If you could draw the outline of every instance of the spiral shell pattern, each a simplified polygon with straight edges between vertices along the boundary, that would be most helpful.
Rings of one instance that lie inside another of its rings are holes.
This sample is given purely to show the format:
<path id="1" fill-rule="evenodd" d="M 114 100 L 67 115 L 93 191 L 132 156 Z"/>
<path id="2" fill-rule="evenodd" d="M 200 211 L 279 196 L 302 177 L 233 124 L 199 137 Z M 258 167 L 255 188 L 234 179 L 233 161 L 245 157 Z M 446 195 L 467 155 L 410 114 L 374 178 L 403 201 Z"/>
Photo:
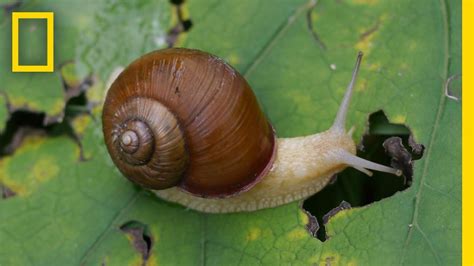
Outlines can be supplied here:
<path id="1" fill-rule="evenodd" d="M 186 167 L 188 159 L 182 132 L 174 115 L 164 106 L 155 100 L 139 97 L 135 97 L 126 101 L 115 109 L 103 113 L 110 119 L 109 127 L 103 129 L 111 132 L 110 137 L 106 138 L 106 143 L 113 160 L 125 176 L 133 177 L 133 181 L 143 186 L 154 189 L 161 189 L 173 186 L 179 182 Z M 110 111 L 111 116 L 107 116 Z"/>
<path id="2" fill-rule="evenodd" d="M 196 50 L 173 48 L 153 52 L 140 58 L 127 67 L 113 83 L 107 93 L 102 116 L 104 138 L 112 160 L 126 177 L 144 187 L 152 189 L 164 189 L 175 185 L 188 192 L 201 197 L 226 197 L 246 191 L 258 182 L 271 168 L 275 153 L 275 134 L 259 106 L 255 96 L 244 78 L 236 71 L 222 60 L 210 54 Z"/>

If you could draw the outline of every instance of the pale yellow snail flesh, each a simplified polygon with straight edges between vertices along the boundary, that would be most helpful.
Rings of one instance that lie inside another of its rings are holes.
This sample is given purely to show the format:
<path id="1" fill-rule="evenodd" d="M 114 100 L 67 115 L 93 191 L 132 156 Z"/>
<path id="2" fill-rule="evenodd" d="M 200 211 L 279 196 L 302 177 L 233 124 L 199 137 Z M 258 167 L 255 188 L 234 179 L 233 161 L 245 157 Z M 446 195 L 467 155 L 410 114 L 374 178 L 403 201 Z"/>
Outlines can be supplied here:
<path id="1" fill-rule="evenodd" d="M 270 171 L 263 177 L 261 181 L 249 190 L 231 197 L 221 198 L 206 198 L 195 196 L 176 187 L 154 191 L 157 196 L 167 201 L 178 203 L 190 209 L 210 213 L 220 213 L 245 212 L 274 207 L 303 199 L 319 191 L 326 186 L 333 176 L 348 167 L 352 167 L 364 173 L 372 175 L 368 169 L 400 175 L 402 171 L 374 163 L 356 156 L 356 145 L 352 138 L 352 130 L 345 132 L 345 121 L 363 53 L 359 52 L 351 80 L 349 84 L 333 124 L 328 130 L 308 136 L 289 138 L 278 138 L 276 158 Z"/>

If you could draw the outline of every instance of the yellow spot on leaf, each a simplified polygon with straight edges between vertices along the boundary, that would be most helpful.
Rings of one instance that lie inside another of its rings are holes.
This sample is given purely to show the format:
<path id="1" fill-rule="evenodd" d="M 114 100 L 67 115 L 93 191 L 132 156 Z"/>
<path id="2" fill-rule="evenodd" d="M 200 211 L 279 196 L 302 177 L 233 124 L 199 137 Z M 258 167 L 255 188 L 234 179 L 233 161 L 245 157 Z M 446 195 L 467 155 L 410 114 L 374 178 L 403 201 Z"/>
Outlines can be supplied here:
<path id="1" fill-rule="evenodd" d="M 49 110 L 48 113 L 54 115 L 58 115 L 62 113 L 65 106 L 65 103 L 63 99 L 58 99 Z"/>
<path id="2" fill-rule="evenodd" d="M 132 249 L 133 247 L 134 250 L 135 252 L 133 257 L 131 257 L 129 263 L 128 261 L 128 265 L 133 266 L 142 266 L 143 264 L 143 259 L 141 254 L 134 249 L 134 237 L 130 234 L 126 233 L 125 236 L 127 239 Z"/>
<path id="3" fill-rule="evenodd" d="M 26 108 L 30 109 L 37 110 L 39 109 L 39 105 L 35 102 L 33 102 L 22 96 L 16 96 L 9 98 L 9 100 L 12 106 Z"/>
<path id="4" fill-rule="evenodd" d="M 142 266 L 143 264 L 143 260 L 141 254 L 137 253 L 131 258 L 131 259 L 129 263 L 128 264 L 128 265 L 133 266 Z"/>
<path id="5" fill-rule="evenodd" d="M 87 128 L 91 121 L 91 117 L 88 115 L 82 115 L 75 118 L 72 123 L 74 129 L 77 134 L 83 135 L 83 134 Z"/>
<path id="6" fill-rule="evenodd" d="M 368 82 L 367 79 L 362 79 L 359 81 L 359 85 L 356 86 L 355 91 L 358 92 L 362 92 L 367 90 L 367 86 Z"/>
<path id="7" fill-rule="evenodd" d="M 406 116 L 404 115 L 397 115 L 393 117 L 392 122 L 393 123 L 401 124 L 406 122 Z"/>
<path id="8" fill-rule="evenodd" d="M 318 265 L 319 260 L 319 256 L 317 255 L 315 255 L 311 257 L 308 260 L 308 265 Z"/>
<path id="9" fill-rule="evenodd" d="M 132 235 L 127 233 L 126 235 L 125 233 L 125 236 L 131 245 L 133 246 L 134 242 L 134 240 L 132 236 Z"/>
<path id="10" fill-rule="evenodd" d="M 414 138 L 415 139 L 419 139 L 419 131 L 417 129 L 411 128 L 410 129 L 412 134 Z"/>
<path id="11" fill-rule="evenodd" d="M 59 168 L 56 163 L 53 157 L 45 155 L 44 155 L 34 164 L 32 172 L 32 178 L 41 182 L 44 182 L 49 180 L 57 175 L 59 171 Z"/>
<path id="12" fill-rule="evenodd" d="M 362 51 L 367 55 L 370 51 L 373 46 L 373 40 L 376 33 L 371 33 L 373 34 L 368 35 L 364 38 L 362 38 L 357 42 L 355 46 L 356 50 L 361 51 Z M 365 30 L 361 31 L 364 32 L 365 32 Z"/>
<path id="13" fill-rule="evenodd" d="M 0 182 L 2 183 L 6 186 L 12 191 L 16 194 L 21 196 L 26 194 L 26 188 L 22 185 L 18 183 L 11 179 L 7 172 L 7 168 L 6 165 L 10 162 L 10 158 L 3 159 L 5 160 L 0 161 Z"/>
<path id="14" fill-rule="evenodd" d="M 290 90 L 292 91 L 288 91 L 288 97 L 292 99 L 296 106 L 297 106 L 302 110 L 312 110 L 314 107 L 314 100 L 307 94 L 309 93 L 299 90 Z"/>
<path id="15" fill-rule="evenodd" d="M 320 262 L 321 265 L 341 265 L 340 261 L 340 257 L 339 254 L 327 253 L 325 255 L 324 253 Z"/>
<path id="16" fill-rule="evenodd" d="M 407 70 L 409 67 L 407 63 L 406 62 L 402 62 L 400 65 L 400 69 L 403 70 Z"/>
<path id="17" fill-rule="evenodd" d="M 311 15 L 311 19 L 313 23 L 317 21 L 317 19 L 318 21 L 320 17 L 316 12 L 312 12 Z"/>
<path id="18" fill-rule="evenodd" d="M 10 157 L 1 162 L 0 180 L 8 187 L 18 195 L 21 196 L 26 196 L 33 192 L 41 184 L 58 175 L 59 169 L 53 157 L 45 155 L 35 162 L 31 169 L 30 174 L 26 176 L 26 180 L 16 180 L 10 176 L 17 173 L 6 173 L 10 169 L 7 167 L 3 167 L 3 165 L 7 165 L 12 162 Z"/>
<path id="19" fill-rule="evenodd" d="M 23 140 L 23 142 L 20 147 L 16 150 L 15 154 L 17 155 L 22 154 L 30 150 L 38 149 L 46 140 L 46 138 L 42 136 L 34 135 L 32 135 Z"/>
<path id="20" fill-rule="evenodd" d="M 81 15 L 77 15 L 76 19 L 74 19 L 74 25 L 82 29 L 86 29 L 90 24 L 91 20 L 89 16 L 85 14 Z M 69 18 L 72 19 L 73 19 L 73 17 Z"/>
<path id="21" fill-rule="evenodd" d="M 129 262 L 128 265 L 133 266 L 144 266 L 142 265 L 149 266 L 159 266 L 158 261 L 154 253 L 151 253 L 148 258 L 145 264 L 143 262 L 143 258 L 141 253 L 136 252 Z M 130 241 L 132 241 L 131 243 L 133 246 L 133 240 Z M 153 250 L 150 251 L 153 252 Z"/>
<path id="22" fill-rule="evenodd" d="M 142 265 L 151 266 L 158 266 L 159 264 L 155 252 L 154 253 L 152 248 L 150 251 L 150 253 L 145 265 L 143 262 L 142 254 L 138 252 L 138 251 L 134 249 L 136 253 L 132 260 L 128 263 L 128 265 L 135 266 L 144 266 Z M 125 234 L 125 236 L 130 244 L 131 245 L 132 249 L 135 244 L 135 240 L 131 234 Z M 152 233 L 153 237 L 154 244 L 155 246 L 158 241 L 158 235 L 157 231 L 153 228 L 151 228 Z"/>
<path id="23" fill-rule="evenodd" d="M 368 69 L 371 71 L 379 71 L 381 68 L 381 64 L 379 63 L 372 63 L 368 65 Z"/>
<path id="24" fill-rule="evenodd" d="M 375 5 L 379 3 L 379 1 L 377 0 L 353 0 L 354 5 L 355 4 L 370 5 Z"/>
<path id="25" fill-rule="evenodd" d="M 250 229 L 247 233 L 246 239 L 248 240 L 246 241 L 254 241 L 258 239 L 260 237 L 261 233 L 261 229 L 257 227 L 253 227 L 255 228 L 250 228 Z"/>
<path id="26" fill-rule="evenodd" d="M 173 5 L 172 10 L 170 14 L 171 14 L 171 25 L 175 25 L 179 22 L 177 14 L 178 14 L 178 9 L 177 7 Z"/>
<path id="27" fill-rule="evenodd" d="M 180 33 L 178 38 L 176 42 L 175 43 L 174 47 L 180 47 L 184 46 L 189 35 L 188 32 L 184 32 Z"/>
<path id="28" fill-rule="evenodd" d="M 418 48 L 418 43 L 416 41 L 412 41 L 408 43 L 408 50 L 412 51 L 416 50 L 417 46 Z"/>
<path id="29" fill-rule="evenodd" d="M 20 180 L 13 175 L 17 174 L 21 175 L 22 174 L 15 171 L 12 174 L 10 166 L 14 163 L 14 157 L 10 156 L 4 158 L 0 163 L 0 181 L 19 196 L 25 196 L 29 194 L 40 184 L 48 180 L 57 175 L 59 168 L 56 164 L 53 157 L 47 155 L 42 157 L 34 163 L 30 170 L 30 174 L 26 175 L 26 179 L 24 178 Z M 22 157 L 26 153 L 30 153 L 40 147 L 46 140 L 43 136 L 30 136 L 25 139 L 20 147 L 15 151 L 15 157 Z"/>
<path id="30" fill-rule="evenodd" d="M 147 266 L 156 266 L 160 265 L 158 263 L 158 261 L 154 253 L 152 253 L 148 259 L 146 265 Z"/>
<path id="31" fill-rule="evenodd" d="M 240 61 L 240 59 L 238 55 L 234 53 L 230 54 L 227 58 L 228 63 L 234 66 L 238 64 Z"/>
<path id="32" fill-rule="evenodd" d="M 374 45 L 375 36 L 376 37 L 380 31 L 380 29 L 389 17 L 389 15 L 387 14 L 381 14 L 375 22 L 375 24 L 371 25 L 368 27 L 359 29 L 359 40 L 356 44 L 355 46 L 356 50 L 361 51 L 363 51 L 367 56 Z M 373 1 L 367 0 L 366 0 L 363 2 L 378 2 L 374 0 Z"/>
<path id="33" fill-rule="evenodd" d="M 26 98 L 27 97 L 19 96 L 14 96 L 9 99 L 12 106 L 30 109 L 31 110 L 38 110 L 42 111 L 40 105 L 36 102 Z M 65 101 L 61 98 L 56 101 L 47 111 L 48 114 L 57 115 L 58 115 L 62 112 L 65 105 Z"/>
<path id="34" fill-rule="evenodd" d="M 309 218 L 308 216 L 305 212 L 301 211 L 299 213 L 300 220 L 302 225 L 305 225 L 309 223 Z"/>
<path id="35" fill-rule="evenodd" d="M 183 4 L 181 4 L 181 10 L 182 14 L 181 14 L 184 20 L 188 19 L 190 18 L 190 14 L 188 6 L 186 1 L 182 1 L 185 3 Z"/>
<path id="36" fill-rule="evenodd" d="M 104 82 L 103 82 L 96 77 L 92 86 L 88 89 L 86 93 L 89 100 L 101 102 L 105 99 L 105 92 L 106 90 Z M 101 105 L 97 105 L 93 108 L 95 109 L 99 108 L 101 109 L 102 108 Z"/>
<path id="37" fill-rule="evenodd" d="M 300 227 L 298 227 L 288 233 L 288 235 L 287 235 L 290 240 L 297 240 L 302 239 L 306 237 L 308 237 L 308 233 L 304 228 Z"/>
<path id="38" fill-rule="evenodd" d="M 178 36 L 178 38 L 175 42 L 174 46 L 178 47 L 183 46 L 188 35 L 187 32 L 181 32 Z M 173 5 L 173 9 L 171 13 L 171 21 L 170 25 L 176 25 L 178 22 L 178 18 L 177 13 L 178 15 L 177 7 Z M 181 4 L 180 11 L 184 20 L 190 19 L 189 18 L 189 11 L 186 4 L 182 5 Z"/>
<path id="39" fill-rule="evenodd" d="M 346 264 L 349 266 L 354 266 L 359 265 L 354 261 L 350 261 Z"/>

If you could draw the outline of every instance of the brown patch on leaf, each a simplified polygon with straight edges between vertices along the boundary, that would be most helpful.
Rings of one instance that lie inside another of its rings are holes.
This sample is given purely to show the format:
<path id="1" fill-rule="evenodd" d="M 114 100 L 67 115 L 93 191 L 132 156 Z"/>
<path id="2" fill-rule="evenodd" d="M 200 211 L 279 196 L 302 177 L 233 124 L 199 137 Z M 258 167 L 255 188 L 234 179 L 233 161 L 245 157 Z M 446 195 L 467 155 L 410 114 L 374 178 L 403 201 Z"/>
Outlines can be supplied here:
<path id="1" fill-rule="evenodd" d="M 319 224 L 316 217 L 311 214 L 311 213 L 307 211 L 301 206 L 302 211 L 307 215 L 308 219 L 308 223 L 306 224 L 306 228 L 312 237 L 317 237 L 317 233 L 320 228 Z"/>
<path id="2" fill-rule="evenodd" d="M 184 0 L 170 0 L 170 3 L 175 6 L 176 10 L 176 13 L 178 20 L 175 26 L 174 26 L 169 30 L 167 35 L 166 38 L 166 42 L 169 48 L 170 47 L 174 47 L 174 46 L 178 39 L 181 33 L 183 33 L 189 31 L 192 26 L 192 21 L 189 19 L 185 19 L 183 14 L 182 7 L 183 9 Z"/>
<path id="3" fill-rule="evenodd" d="M 17 0 L 12 0 L 12 1 L 4 3 L 5 4 L 0 4 L 0 8 L 2 8 L 7 15 L 16 9 L 20 7 L 23 1 Z"/>
<path id="4" fill-rule="evenodd" d="M 312 37 L 316 43 L 322 50 L 326 50 L 326 46 L 324 42 L 321 40 L 317 32 L 314 27 L 313 18 L 313 12 L 318 2 L 316 0 L 310 3 L 310 7 L 307 12 L 306 15 L 307 25 L 308 29 L 310 32 Z"/>
<path id="5" fill-rule="evenodd" d="M 94 80 L 92 76 L 88 76 L 87 78 L 82 81 L 79 85 L 74 86 L 68 85 L 70 84 L 65 83 L 66 94 L 65 95 L 65 100 L 67 101 L 75 97 L 77 97 L 88 90 L 94 83 Z"/>
<path id="6" fill-rule="evenodd" d="M 150 251 L 153 244 L 153 240 L 147 229 L 147 225 L 137 221 L 129 221 L 120 226 L 120 230 L 125 233 L 129 235 L 134 249 L 140 253 L 142 257 L 142 265 L 146 265 L 147 260 L 150 256 Z"/>
<path id="7" fill-rule="evenodd" d="M 323 223 L 326 225 L 330 218 L 331 218 L 341 211 L 346 209 L 350 209 L 351 208 L 351 204 L 345 201 L 342 201 L 338 206 L 332 209 L 326 214 L 323 217 Z"/>
<path id="8" fill-rule="evenodd" d="M 4 149 L 5 154 L 12 154 L 14 150 L 15 150 L 19 147 L 20 147 L 24 140 L 29 136 L 45 136 L 46 134 L 46 130 L 42 129 L 25 126 L 26 127 L 20 127 L 13 136 L 13 137 L 10 142 Z"/>
<path id="9" fill-rule="evenodd" d="M 5 185 L 1 183 L 0 184 L 1 198 L 4 199 L 5 199 L 16 196 L 16 193 L 9 188 Z"/>
<path id="10" fill-rule="evenodd" d="M 383 146 L 386 152 L 391 158 L 391 166 L 402 171 L 405 178 L 405 182 L 409 185 L 411 184 L 413 175 L 413 162 L 411 153 L 403 146 L 402 139 L 399 137 L 391 137 L 384 141 Z M 424 149 L 417 145 L 415 145 L 415 149 L 421 152 Z"/>
<path id="11" fill-rule="evenodd" d="M 91 74 L 79 76 L 76 76 L 76 73 L 73 74 L 69 73 L 71 68 L 74 68 L 76 63 L 73 61 L 69 61 L 61 66 L 60 69 L 61 77 L 63 85 L 63 88 L 65 92 L 64 96 L 64 100 L 67 105 L 65 109 L 76 111 L 83 113 L 91 114 L 92 109 L 100 103 L 95 102 L 91 102 L 86 99 L 86 92 L 98 82 L 97 77 Z M 78 104 L 77 102 L 81 102 Z"/>
<path id="12" fill-rule="evenodd" d="M 373 26 L 361 34 L 359 36 L 359 42 L 362 41 L 363 41 L 378 30 L 380 26 L 380 20 L 378 19 Z"/>
<path id="13" fill-rule="evenodd" d="M 410 135 L 408 139 L 408 143 L 411 148 L 411 152 L 414 160 L 418 160 L 419 159 L 423 156 L 425 147 L 424 146 L 423 144 L 418 144 L 414 139 L 412 135 Z"/>
<path id="14" fill-rule="evenodd" d="M 332 264 L 335 260 L 335 258 L 331 256 L 332 257 L 326 257 L 324 262 L 326 263 L 323 265 L 327 266 L 330 266 L 334 264 Z"/>

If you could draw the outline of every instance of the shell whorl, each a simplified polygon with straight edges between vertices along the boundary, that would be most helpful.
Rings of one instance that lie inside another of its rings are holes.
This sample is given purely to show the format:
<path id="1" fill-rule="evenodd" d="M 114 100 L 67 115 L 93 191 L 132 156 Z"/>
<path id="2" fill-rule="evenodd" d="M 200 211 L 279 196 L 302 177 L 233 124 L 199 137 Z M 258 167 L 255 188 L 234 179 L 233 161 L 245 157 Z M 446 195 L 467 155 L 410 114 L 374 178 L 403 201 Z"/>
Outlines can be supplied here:
<path id="1" fill-rule="evenodd" d="M 175 184 L 185 191 L 200 197 L 229 197 L 248 190 L 261 180 L 270 169 L 275 158 L 276 144 L 276 136 L 272 127 L 261 110 L 254 94 L 247 82 L 237 71 L 216 56 L 197 50 L 177 48 L 172 48 L 149 53 L 131 63 L 114 81 L 107 93 L 102 116 L 104 138 L 113 161 L 124 175 L 131 180 L 149 189 L 162 189 Z"/>
<path id="2" fill-rule="evenodd" d="M 111 132 L 110 140 L 112 145 L 107 145 L 114 161 L 119 167 L 123 174 L 139 184 L 143 186 L 155 189 L 161 189 L 170 187 L 176 185 L 180 180 L 185 170 L 188 159 L 185 147 L 185 142 L 178 121 L 171 111 L 158 101 L 149 98 L 137 97 L 127 101 L 116 109 L 112 121 L 113 128 Z"/>

